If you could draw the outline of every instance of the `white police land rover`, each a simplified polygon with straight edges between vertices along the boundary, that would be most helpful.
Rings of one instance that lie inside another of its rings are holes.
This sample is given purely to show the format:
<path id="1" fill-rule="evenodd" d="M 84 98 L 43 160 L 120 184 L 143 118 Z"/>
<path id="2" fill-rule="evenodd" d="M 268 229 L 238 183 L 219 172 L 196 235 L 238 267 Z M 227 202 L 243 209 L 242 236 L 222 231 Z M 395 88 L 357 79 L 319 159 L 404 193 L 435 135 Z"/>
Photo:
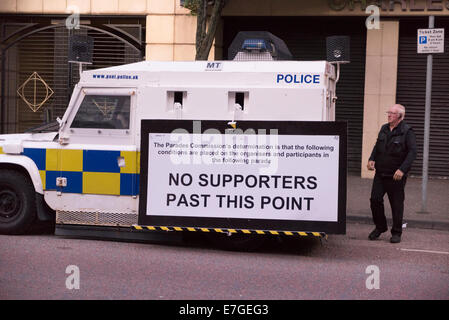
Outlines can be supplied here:
<path id="1" fill-rule="evenodd" d="M 36 220 L 55 220 L 57 226 L 91 226 L 131 228 L 138 225 L 139 197 L 142 184 L 141 169 L 142 120 L 215 120 L 236 122 L 243 121 L 296 121 L 319 122 L 335 120 L 335 84 L 336 76 L 334 66 L 325 61 L 277 61 L 284 51 L 270 38 L 256 38 L 251 41 L 243 40 L 233 56 L 235 61 L 154 62 L 147 61 L 126 65 L 83 72 L 62 119 L 58 119 L 59 130 L 49 133 L 0 134 L 0 233 L 15 234 L 26 232 Z M 265 55 L 268 61 L 253 61 L 257 52 Z M 230 230 L 246 229 L 241 226 Z"/>

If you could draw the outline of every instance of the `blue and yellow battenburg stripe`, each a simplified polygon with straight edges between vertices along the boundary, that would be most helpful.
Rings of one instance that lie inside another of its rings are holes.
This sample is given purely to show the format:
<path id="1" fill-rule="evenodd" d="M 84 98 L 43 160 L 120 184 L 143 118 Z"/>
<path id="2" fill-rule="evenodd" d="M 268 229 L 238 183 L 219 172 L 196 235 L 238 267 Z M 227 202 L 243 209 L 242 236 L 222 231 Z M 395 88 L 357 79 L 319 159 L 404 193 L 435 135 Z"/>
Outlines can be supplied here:
<path id="1" fill-rule="evenodd" d="M 133 151 L 88 150 L 51 149 L 25 148 L 23 154 L 33 160 L 38 168 L 41 178 L 44 190 L 57 190 L 66 193 L 100 194 L 115 195 L 126 195 L 131 196 L 139 194 L 140 153 Z M 56 186 L 56 178 L 63 177 L 67 178 L 67 186 L 62 188 Z M 123 158 L 125 162 L 125 167 L 119 167 L 118 162 L 119 157 Z"/>

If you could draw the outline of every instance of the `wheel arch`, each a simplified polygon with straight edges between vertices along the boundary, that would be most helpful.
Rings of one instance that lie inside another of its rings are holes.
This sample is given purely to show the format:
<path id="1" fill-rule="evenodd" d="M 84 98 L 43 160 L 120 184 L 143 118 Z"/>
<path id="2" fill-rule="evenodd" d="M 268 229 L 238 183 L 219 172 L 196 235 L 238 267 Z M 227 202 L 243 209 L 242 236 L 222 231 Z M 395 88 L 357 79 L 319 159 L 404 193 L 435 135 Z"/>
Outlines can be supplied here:
<path id="1" fill-rule="evenodd" d="M 35 190 L 38 194 L 43 194 L 43 186 L 40 174 L 38 169 L 34 161 L 29 158 L 25 156 L 14 156 L 1 154 L 0 157 L 0 170 L 3 169 L 15 170 L 22 173 L 28 177 L 32 183 Z"/>

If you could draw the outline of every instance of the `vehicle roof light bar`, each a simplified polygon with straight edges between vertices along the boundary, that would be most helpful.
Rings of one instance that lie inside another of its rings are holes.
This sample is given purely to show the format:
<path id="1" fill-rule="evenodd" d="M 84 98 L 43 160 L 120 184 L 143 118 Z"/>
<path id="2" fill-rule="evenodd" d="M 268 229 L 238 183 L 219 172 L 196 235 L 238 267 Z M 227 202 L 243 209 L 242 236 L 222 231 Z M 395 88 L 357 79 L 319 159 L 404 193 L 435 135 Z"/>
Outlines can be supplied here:
<path id="1" fill-rule="evenodd" d="M 242 49 L 248 51 L 266 51 L 268 50 L 268 46 L 265 40 L 263 39 L 245 39 L 242 45 Z"/>

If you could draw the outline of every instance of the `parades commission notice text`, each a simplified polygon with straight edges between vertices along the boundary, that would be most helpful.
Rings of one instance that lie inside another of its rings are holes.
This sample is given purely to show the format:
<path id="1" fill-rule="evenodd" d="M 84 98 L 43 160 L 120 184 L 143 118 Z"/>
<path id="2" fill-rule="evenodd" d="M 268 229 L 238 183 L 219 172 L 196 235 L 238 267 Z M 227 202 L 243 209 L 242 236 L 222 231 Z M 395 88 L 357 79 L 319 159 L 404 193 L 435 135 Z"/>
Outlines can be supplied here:
<path id="1" fill-rule="evenodd" d="M 166 125 L 151 120 L 151 125 L 143 126 L 142 141 L 142 174 L 141 189 L 144 193 L 140 203 L 139 224 L 168 225 L 171 217 L 184 225 L 189 223 L 189 219 L 203 219 L 203 223 L 212 223 L 211 227 L 229 227 L 229 221 L 260 221 L 284 223 L 289 222 L 317 222 L 338 224 L 341 208 L 340 201 L 342 197 L 342 167 L 346 165 L 342 150 L 343 130 L 329 130 L 336 128 L 334 122 L 326 122 L 332 127 L 326 129 L 321 123 L 305 122 L 294 122 L 295 126 L 273 126 L 276 122 L 265 121 L 261 122 L 245 121 L 239 122 L 240 128 L 236 130 L 218 126 L 214 121 L 201 121 L 201 131 L 195 130 L 195 123 L 176 120 L 162 120 Z M 169 127 L 173 127 L 176 121 L 180 126 L 169 132 L 163 132 Z M 222 225 L 223 219 L 227 220 L 227 225 Z"/>

